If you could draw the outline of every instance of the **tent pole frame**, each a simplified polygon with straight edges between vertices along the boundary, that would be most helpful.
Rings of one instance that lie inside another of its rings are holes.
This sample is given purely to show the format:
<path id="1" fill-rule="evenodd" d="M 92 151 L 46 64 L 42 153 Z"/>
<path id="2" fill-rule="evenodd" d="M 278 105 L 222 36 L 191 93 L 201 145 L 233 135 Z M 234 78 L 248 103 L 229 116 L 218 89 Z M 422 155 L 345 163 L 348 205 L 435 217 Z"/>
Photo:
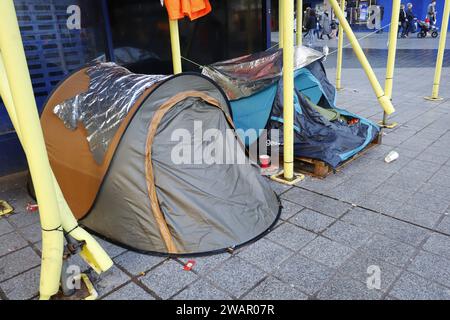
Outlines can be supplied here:
<path id="1" fill-rule="evenodd" d="M 437 56 L 435 72 L 433 86 L 432 91 L 432 95 L 425 97 L 426 100 L 433 101 L 441 101 L 444 99 L 439 96 L 439 92 L 441 76 L 444 54 L 445 50 L 447 33 L 448 29 L 450 13 L 450 0 L 445 0 L 444 11 L 441 26 L 441 33 L 439 43 L 439 47 Z"/>
<path id="2" fill-rule="evenodd" d="M 401 0 L 393 0 L 392 9 L 391 21 L 390 26 L 389 41 L 388 54 L 386 71 L 385 86 L 385 93 L 388 98 L 392 101 L 393 82 L 395 63 L 396 58 L 397 42 L 398 33 L 399 25 L 399 16 Z M 395 122 L 389 123 L 387 121 L 388 116 L 383 111 L 383 117 L 382 121 L 378 123 L 381 127 L 390 129 L 394 128 L 399 124 Z"/>
<path id="3" fill-rule="evenodd" d="M 339 24 L 338 45 L 337 57 L 336 76 L 336 90 L 341 91 L 339 90 L 343 90 L 343 88 L 341 84 L 342 64 L 343 54 L 343 50 L 344 32 L 341 23 Z M 340 3 L 340 7 L 343 13 L 345 12 L 345 0 L 341 0 Z"/>
<path id="4" fill-rule="evenodd" d="M 337 0 L 328 0 L 332 7 L 339 22 L 347 36 L 353 48 L 353 50 L 366 74 L 369 81 L 374 91 L 378 101 L 380 105 L 386 113 L 388 115 L 392 114 L 395 110 L 389 98 L 385 94 L 376 76 L 359 43 L 350 26 L 338 4 Z"/>

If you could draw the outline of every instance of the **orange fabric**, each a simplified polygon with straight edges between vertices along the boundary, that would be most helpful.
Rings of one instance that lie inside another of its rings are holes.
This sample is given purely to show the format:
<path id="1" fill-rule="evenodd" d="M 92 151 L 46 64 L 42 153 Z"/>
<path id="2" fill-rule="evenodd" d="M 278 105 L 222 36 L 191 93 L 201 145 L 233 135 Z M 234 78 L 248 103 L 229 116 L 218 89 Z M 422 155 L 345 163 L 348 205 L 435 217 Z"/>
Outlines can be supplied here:
<path id="1" fill-rule="evenodd" d="M 203 16 L 207 15 L 212 9 L 209 0 L 164 0 L 165 6 L 168 12 L 169 18 L 172 20 L 176 20 L 184 18 L 184 16 L 189 16 L 190 20 L 194 20 Z"/>

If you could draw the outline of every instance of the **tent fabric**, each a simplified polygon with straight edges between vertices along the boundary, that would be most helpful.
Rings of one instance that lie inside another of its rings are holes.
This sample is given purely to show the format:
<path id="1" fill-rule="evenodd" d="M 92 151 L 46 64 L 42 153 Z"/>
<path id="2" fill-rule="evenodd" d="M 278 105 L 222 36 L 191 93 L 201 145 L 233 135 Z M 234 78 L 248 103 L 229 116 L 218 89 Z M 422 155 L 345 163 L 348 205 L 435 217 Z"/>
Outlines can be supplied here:
<path id="1" fill-rule="evenodd" d="M 294 152 L 295 156 L 322 160 L 334 168 L 363 149 L 375 139 L 381 129 L 370 121 L 350 112 L 336 107 L 336 91 L 333 85 L 328 81 L 324 67 L 320 60 L 322 55 L 314 50 L 306 47 L 296 47 L 296 57 L 303 56 L 302 60 L 308 62 L 295 70 L 294 75 Z M 279 142 L 283 144 L 283 91 L 281 78 L 278 72 L 267 72 L 263 82 L 253 72 L 245 73 L 246 69 L 241 67 L 244 60 L 246 65 L 264 65 L 264 70 L 281 70 L 280 61 L 269 57 L 282 56 L 282 49 L 274 53 L 272 50 L 214 64 L 204 73 L 223 86 L 231 101 L 233 120 L 237 128 L 245 130 L 253 129 L 257 130 L 268 129 L 269 138 L 271 129 L 278 129 Z M 240 85 L 246 82 L 247 78 L 249 83 L 246 87 L 251 88 L 244 97 L 239 96 L 233 100 L 236 83 Z M 255 142 L 257 138 L 244 140 L 249 145 Z M 359 119 L 356 123 L 349 124 L 350 119 Z M 226 71 L 222 70 L 215 66 L 226 66 Z M 320 57 L 317 59 L 311 59 L 305 57 Z"/>
<path id="2" fill-rule="evenodd" d="M 91 78 L 88 67 L 75 73 L 60 84 L 47 102 L 42 118 L 42 124 L 51 166 L 71 209 L 75 211 L 80 224 L 102 236 L 129 248 L 145 252 L 175 255 L 209 253 L 240 246 L 258 238 L 272 227 L 279 217 L 280 203 L 256 165 L 246 158 L 245 148 L 237 137 L 233 127 L 229 102 L 221 89 L 210 79 L 198 74 L 181 74 L 163 79 L 146 88 L 123 119 L 111 140 L 102 163 L 97 163 L 86 139 L 88 132 L 81 121 L 74 130 L 66 128 L 63 122 L 53 111 L 56 106 L 81 94 L 89 91 Z M 173 153 L 180 145 L 180 139 L 173 139 L 177 132 L 189 133 L 188 140 L 181 141 L 182 147 L 191 147 L 192 157 L 204 148 L 215 150 L 223 149 L 223 154 L 233 154 L 237 149 L 246 161 L 238 164 L 234 162 L 220 162 L 217 153 L 211 156 L 212 162 L 177 162 L 173 160 Z M 207 138 L 201 133 L 215 132 L 214 140 Z M 222 144 L 216 136 L 227 136 L 226 144 Z M 112 97 L 100 96 L 98 101 L 105 101 Z M 109 71 L 106 67 L 103 71 L 106 79 Z M 89 196 L 79 190 L 88 190 Z M 199 123 L 203 124 L 200 129 L 195 126 Z"/>
<path id="3" fill-rule="evenodd" d="M 164 4 L 168 12 L 169 18 L 172 20 L 176 20 L 181 19 L 188 15 L 191 21 L 197 19 L 206 15 L 211 12 L 212 8 L 209 0 L 164 0 Z"/>

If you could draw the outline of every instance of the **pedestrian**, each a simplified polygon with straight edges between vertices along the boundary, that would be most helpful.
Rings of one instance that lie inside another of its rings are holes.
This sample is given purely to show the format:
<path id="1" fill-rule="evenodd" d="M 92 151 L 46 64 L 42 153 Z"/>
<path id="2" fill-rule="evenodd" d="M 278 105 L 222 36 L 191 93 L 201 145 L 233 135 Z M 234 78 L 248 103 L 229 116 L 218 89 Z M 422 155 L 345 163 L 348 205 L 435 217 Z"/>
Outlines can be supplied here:
<path id="1" fill-rule="evenodd" d="M 306 31 L 306 25 L 308 21 L 310 14 L 311 7 L 307 7 L 304 13 L 302 23 L 303 21 L 303 30 Z"/>
<path id="2" fill-rule="evenodd" d="M 314 42 L 315 34 L 314 34 L 317 27 L 317 19 L 316 14 L 314 9 L 311 9 L 305 25 L 306 32 L 305 37 L 307 47 L 308 46 L 312 46 Z"/>
<path id="3" fill-rule="evenodd" d="M 315 38 L 320 38 L 322 26 L 321 26 L 320 22 L 322 19 L 322 14 L 316 11 L 315 10 L 316 20 L 316 27 L 314 31 Z"/>
<path id="4" fill-rule="evenodd" d="M 436 1 L 434 0 L 430 2 L 427 8 L 427 18 L 429 19 L 430 23 L 430 27 L 434 26 L 436 24 L 437 20 L 436 13 L 437 15 L 436 8 Z"/>
<path id="5" fill-rule="evenodd" d="M 322 16 L 321 22 L 322 32 L 320 36 L 320 39 L 323 40 L 323 36 L 325 35 L 329 38 L 327 39 L 331 39 L 332 28 L 331 27 L 331 23 L 328 12 L 324 12 Z"/>
<path id="6" fill-rule="evenodd" d="M 414 23 L 415 23 L 415 18 L 416 18 L 413 12 L 413 7 L 412 3 L 408 3 L 407 6 L 406 14 L 406 18 L 408 22 L 406 33 L 407 36 L 409 36 L 409 32 L 414 33 L 416 30 Z"/>
<path id="7" fill-rule="evenodd" d="M 408 20 L 407 19 L 405 8 L 405 4 L 401 4 L 400 8 L 399 19 L 399 25 L 401 28 L 401 38 L 405 38 L 407 37 L 406 33 Z"/>

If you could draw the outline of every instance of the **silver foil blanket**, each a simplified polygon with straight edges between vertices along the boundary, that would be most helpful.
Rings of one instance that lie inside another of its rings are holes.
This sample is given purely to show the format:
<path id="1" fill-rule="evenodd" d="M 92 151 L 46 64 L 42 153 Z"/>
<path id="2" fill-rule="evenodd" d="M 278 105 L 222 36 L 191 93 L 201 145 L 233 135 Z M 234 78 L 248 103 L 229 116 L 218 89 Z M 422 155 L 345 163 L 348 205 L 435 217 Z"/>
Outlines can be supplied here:
<path id="1" fill-rule="evenodd" d="M 224 91 L 230 100 L 235 100 L 249 96 L 269 86 L 275 82 L 281 77 L 283 65 L 282 49 L 270 50 L 225 61 L 216 63 L 203 67 L 202 73 L 217 82 Z M 324 57 L 322 53 L 313 49 L 303 46 L 295 47 L 294 69 L 298 69 L 304 67 Z"/>
<path id="2" fill-rule="evenodd" d="M 120 125 L 132 107 L 146 89 L 167 77 L 162 75 L 144 75 L 131 73 L 129 70 L 114 63 L 98 63 L 88 68 L 86 72 L 90 79 L 89 89 L 85 92 L 65 101 L 59 105 L 55 106 L 53 111 L 64 123 L 67 128 L 71 130 L 76 130 L 79 122 L 84 125 L 87 132 L 87 138 L 90 149 L 96 162 L 101 164 L 111 141 Z"/>

